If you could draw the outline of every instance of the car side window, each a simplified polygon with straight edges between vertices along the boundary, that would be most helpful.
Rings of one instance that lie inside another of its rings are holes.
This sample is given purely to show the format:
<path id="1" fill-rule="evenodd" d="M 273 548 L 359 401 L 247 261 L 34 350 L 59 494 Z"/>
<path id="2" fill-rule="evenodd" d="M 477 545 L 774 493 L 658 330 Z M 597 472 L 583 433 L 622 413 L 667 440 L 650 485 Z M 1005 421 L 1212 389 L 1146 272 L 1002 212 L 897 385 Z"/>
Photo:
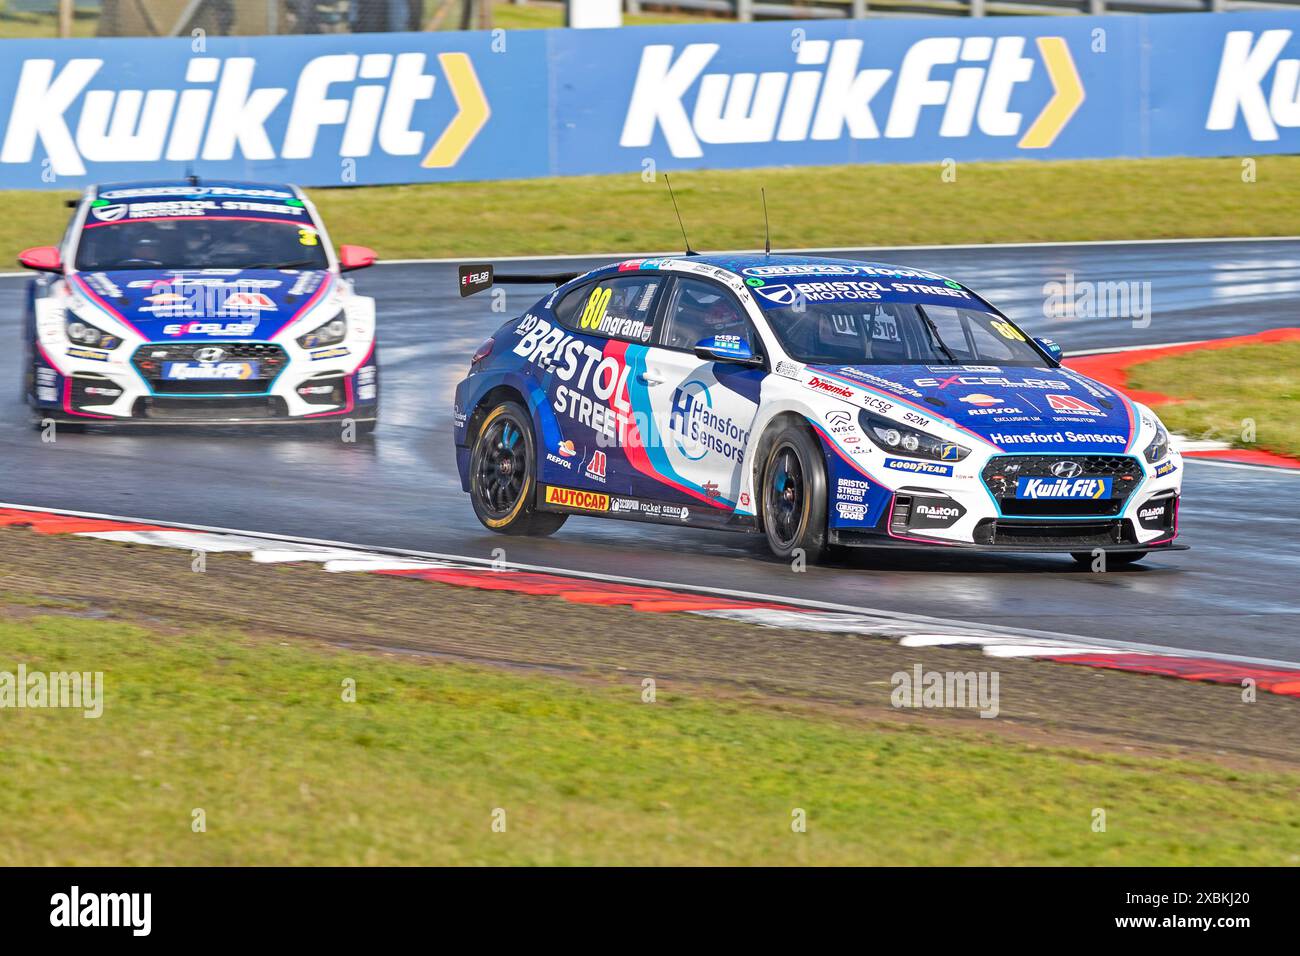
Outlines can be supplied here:
<path id="1" fill-rule="evenodd" d="M 634 275 L 604 279 L 579 288 L 567 294 L 555 307 L 555 313 L 562 325 L 580 333 L 644 344 L 649 343 L 653 330 L 653 306 L 665 278 L 661 275 Z"/>
<path id="2" fill-rule="evenodd" d="M 751 349 L 758 353 L 759 345 L 748 319 L 739 304 L 725 288 L 711 282 L 678 275 L 665 313 L 664 328 L 660 341 L 667 348 L 693 350 L 700 341 L 718 335 L 736 335 L 748 342 Z"/>

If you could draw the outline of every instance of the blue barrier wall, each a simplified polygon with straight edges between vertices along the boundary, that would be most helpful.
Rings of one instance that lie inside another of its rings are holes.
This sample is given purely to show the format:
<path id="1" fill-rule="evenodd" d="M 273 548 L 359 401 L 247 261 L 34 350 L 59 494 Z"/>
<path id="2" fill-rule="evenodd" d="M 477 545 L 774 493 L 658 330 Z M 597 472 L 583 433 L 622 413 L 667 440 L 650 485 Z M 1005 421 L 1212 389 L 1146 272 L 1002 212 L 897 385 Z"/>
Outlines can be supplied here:
<path id="1" fill-rule="evenodd" d="M 184 173 L 329 185 L 485 179 L 639 171 L 651 160 L 661 169 L 843 163 L 1183 155 L 1245 155 L 1300 151 L 1300 13 L 1186 14 L 1182 15 L 761 23 L 590 31 L 573 30 L 211 39 L 199 50 L 188 39 L 0 41 L 0 188 L 54 188 Z"/>

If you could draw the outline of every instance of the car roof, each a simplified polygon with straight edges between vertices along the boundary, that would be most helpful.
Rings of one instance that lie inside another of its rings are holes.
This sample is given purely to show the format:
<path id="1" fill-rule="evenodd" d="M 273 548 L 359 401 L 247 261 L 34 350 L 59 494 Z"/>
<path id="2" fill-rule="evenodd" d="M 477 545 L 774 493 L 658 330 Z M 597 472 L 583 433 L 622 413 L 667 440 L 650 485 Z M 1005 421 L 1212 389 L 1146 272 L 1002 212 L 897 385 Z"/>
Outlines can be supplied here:
<path id="1" fill-rule="evenodd" d="M 702 265 L 731 274 L 740 280 L 762 277 L 772 280 L 813 281 L 817 279 L 876 278 L 913 279 L 922 278 L 965 289 L 964 285 L 933 271 L 879 262 L 820 256 L 756 253 L 719 253 L 648 257 L 609 264 L 586 274 L 591 275 L 639 269 L 649 269 L 669 271 L 698 271 Z"/>
<path id="2" fill-rule="evenodd" d="M 878 301 L 883 303 L 912 304 L 971 308 L 1001 314 L 978 294 L 961 283 L 930 271 L 906 266 L 822 256 L 751 253 L 724 253 L 707 255 L 655 256 L 608 264 L 566 283 L 566 289 L 594 278 L 599 280 L 620 273 L 668 272 L 709 277 L 749 294 L 763 310 L 784 308 L 800 298 L 810 302 Z"/>
<path id="3" fill-rule="evenodd" d="M 879 262 L 820 256 L 756 253 L 724 253 L 693 256 L 689 260 L 712 265 L 742 276 L 762 274 L 756 270 L 771 270 L 770 274 L 781 275 L 816 274 L 810 271 L 806 273 L 801 270 L 823 267 L 859 270 L 863 267 L 889 274 L 898 273 L 903 277 L 920 275 L 947 281 L 953 281 L 932 271 Z"/>
<path id="4" fill-rule="evenodd" d="M 212 180 L 199 178 L 195 183 L 188 179 L 131 181 L 100 184 L 91 187 L 92 198 L 129 192 L 132 198 L 145 199 L 152 196 L 164 197 L 182 195 L 241 195 L 271 200 L 280 199 L 301 198 L 301 191 L 295 186 L 290 184 L 224 180 Z"/>

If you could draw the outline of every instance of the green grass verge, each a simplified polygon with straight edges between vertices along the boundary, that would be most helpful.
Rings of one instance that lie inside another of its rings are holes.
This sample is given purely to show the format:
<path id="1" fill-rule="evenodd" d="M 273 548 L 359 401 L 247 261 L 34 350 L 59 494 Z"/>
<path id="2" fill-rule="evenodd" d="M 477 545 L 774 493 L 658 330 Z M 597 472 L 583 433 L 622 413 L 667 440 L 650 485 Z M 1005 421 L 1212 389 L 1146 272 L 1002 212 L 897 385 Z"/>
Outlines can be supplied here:
<path id="1" fill-rule="evenodd" d="M 763 244 L 759 188 L 765 185 L 776 248 L 1192 237 L 1222 235 L 1300 235 L 1300 157 L 1261 157 L 1258 183 L 1242 184 L 1237 160 L 1189 159 L 1033 163 L 1015 162 L 961 165 L 956 182 L 943 183 L 938 165 L 849 166 L 682 172 L 673 180 L 692 242 L 700 249 L 753 248 Z M 372 246 L 385 258 L 668 250 L 680 248 L 681 239 L 664 184 L 643 182 L 638 174 L 539 180 L 313 190 L 335 240 Z M 26 246 L 57 241 L 67 220 L 61 200 L 72 193 L 0 192 L 0 248 L 7 259 Z"/>
<path id="2" fill-rule="evenodd" d="M 0 0 L 0 39 L 53 39 L 58 37 L 58 18 L 55 12 L 24 11 L 8 8 L 7 4 Z M 75 9 L 73 21 L 73 37 L 90 37 L 95 35 L 98 23 L 98 10 L 93 8 Z"/>
<path id="3" fill-rule="evenodd" d="M 519 29 L 539 29 L 560 28 L 564 26 L 564 8 L 562 3 L 545 3 L 529 2 L 522 5 L 500 2 L 493 5 L 492 28 Z M 686 12 L 672 13 L 657 13 L 623 14 L 623 26 L 663 25 L 726 22 L 719 19 Z"/>
<path id="4" fill-rule="evenodd" d="M 492 28 L 517 29 L 538 29 L 559 28 L 564 26 L 564 6 L 559 3 L 543 3 L 531 2 L 520 5 L 507 2 L 494 3 Z M 4 2 L 0 0 L 0 39 L 45 39 L 56 38 L 58 34 L 58 14 L 51 12 L 9 10 Z M 624 14 L 624 26 L 661 25 L 712 22 L 723 22 L 714 18 L 685 12 L 673 13 Z M 98 26 L 99 11 L 95 8 L 76 9 L 73 25 L 73 37 L 94 37 Z M 447 27 L 454 26 L 454 21 L 448 20 Z"/>
<path id="5" fill-rule="evenodd" d="M 1262 864 L 1296 862 L 1300 828 L 1293 806 L 1298 777 L 1131 756 L 1107 756 L 1033 746 L 940 727 L 914 730 L 785 713 L 755 699 L 693 699 L 661 692 L 657 704 L 642 703 L 637 678 L 620 687 L 211 634 L 163 634 L 120 623 L 61 617 L 0 620 L 0 670 L 103 670 L 105 711 L 97 721 L 70 710 L 0 710 L 0 840 L 7 864 L 698 864 Z M 807 833 L 791 832 L 793 809 L 807 811 Z M 1092 832 L 1093 808 L 1107 810 L 1107 832 Z M 357 703 L 342 702 L 343 679 L 356 680 Z M 206 832 L 192 833 L 193 809 L 206 814 Z M 505 809 L 506 832 L 490 828 L 495 808 Z"/>
<path id="6" fill-rule="evenodd" d="M 1192 437 L 1226 441 L 1237 447 L 1260 449 L 1300 458 L 1300 421 L 1295 414 L 1300 398 L 1300 342 L 1284 342 L 1206 351 L 1193 351 L 1132 366 L 1127 373 L 1127 383 L 1134 388 L 1161 392 L 1184 401 L 1159 406 L 1158 413 L 1168 427 Z"/>

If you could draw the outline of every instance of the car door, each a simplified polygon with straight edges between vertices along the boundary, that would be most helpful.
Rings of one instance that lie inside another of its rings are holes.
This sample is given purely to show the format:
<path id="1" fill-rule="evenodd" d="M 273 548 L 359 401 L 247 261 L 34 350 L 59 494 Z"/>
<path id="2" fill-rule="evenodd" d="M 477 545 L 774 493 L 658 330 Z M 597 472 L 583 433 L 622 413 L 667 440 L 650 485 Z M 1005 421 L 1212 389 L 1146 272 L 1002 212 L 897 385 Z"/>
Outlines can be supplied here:
<path id="1" fill-rule="evenodd" d="M 749 512 L 750 503 L 739 499 L 749 445 L 749 434 L 756 416 L 765 367 L 702 359 L 694 353 L 701 340 L 724 335 L 727 342 L 742 341 L 756 354 L 762 345 L 742 306 L 724 285 L 701 277 L 676 275 L 667 289 L 657 325 L 656 344 L 648 350 L 643 368 L 635 370 L 631 388 L 644 391 L 652 413 L 653 433 L 645 442 L 651 472 L 634 479 L 633 494 L 667 501 L 703 504 L 730 513 L 738 507 Z"/>
<path id="2" fill-rule="evenodd" d="M 542 482 L 627 496 L 636 470 L 628 459 L 628 444 L 639 444 L 629 385 L 632 364 L 642 363 L 653 334 L 653 316 L 666 276 L 662 273 L 611 275 L 571 290 L 555 305 L 554 314 L 565 336 L 554 343 L 540 372 L 550 412 L 543 420 L 553 420 L 555 428 L 546 428 L 539 442 Z"/>

